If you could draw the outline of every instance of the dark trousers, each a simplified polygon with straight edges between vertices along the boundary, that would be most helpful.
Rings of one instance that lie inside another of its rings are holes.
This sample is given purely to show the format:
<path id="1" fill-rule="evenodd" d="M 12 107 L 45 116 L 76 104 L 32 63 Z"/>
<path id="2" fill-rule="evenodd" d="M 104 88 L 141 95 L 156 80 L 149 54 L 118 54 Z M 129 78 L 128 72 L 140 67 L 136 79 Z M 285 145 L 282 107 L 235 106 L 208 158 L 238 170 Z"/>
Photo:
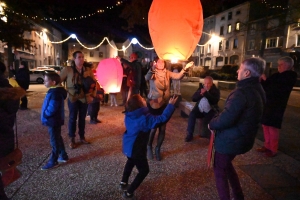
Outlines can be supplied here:
<path id="1" fill-rule="evenodd" d="M 59 125 L 57 126 L 50 126 L 49 125 L 48 130 L 50 137 L 50 142 L 52 149 L 52 151 L 49 162 L 53 163 L 57 162 L 58 157 L 60 156 L 64 159 L 67 159 L 68 157 L 67 152 L 66 154 L 64 143 L 61 134 L 61 126 Z"/>
<path id="2" fill-rule="evenodd" d="M 78 127 L 79 131 L 78 133 L 80 137 L 80 139 L 85 139 L 85 119 L 87 111 L 88 106 L 89 105 L 78 100 L 77 101 L 73 103 L 68 99 L 69 115 L 68 130 L 69 128 L 69 137 L 75 137 L 76 127 L 77 117 L 78 115 Z"/>
<path id="3" fill-rule="evenodd" d="M 220 200 L 230 200 L 230 194 L 229 183 L 231 187 L 234 199 L 235 200 L 244 200 L 244 196 L 240 184 L 238 176 L 232 164 L 232 160 L 234 159 L 236 155 L 230 154 L 221 154 L 217 152 L 215 152 L 214 165 L 214 172 L 217 190 L 219 195 Z"/>
<path id="4" fill-rule="evenodd" d="M 147 89 L 148 90 L 146 82 L 145 83 L 141 83 L 140 90 L 140 96 L 143 96 L 143 93 L 145 97 L 147 97 L 148 93 Z"/>
<path id="5" fill-rule="evenodd" d="M 4 185 L 2 181 L 2 175 L 0 172 L 0 199 L 3 200 L 8 200 L 8 198 L 5 193 L 4 189 Z"/>
<path id="6" fill-rule="evenodd" d="M 88 106 L 88 112 L 90 116 L 91 121 L 92 120 L 96 120 L 98 116 L 98 113 L 100 109 L 100 102 L 93 102 L 95 103 L 90 103 Z"/>
<path id="7" fill-rule="evenodd" d="M 121 181 L 125 183 L 128 183 L 128 181 L 134 166 L 136 166 L 138 173 L 133 181 L 130 185 L 130 186 L 127 190 L 128 193 L 133 194 L 134 192 L 139 186 L 143 181 L 148 174 L 149 172 L 149 167 L 147 159 L 136 159 L 127 157 L 127 159 L 128 159 L 126 163 Z"/>
<path id="8" fill-rule="evenodd" d="M 211 109 L 208 113 L 204 113 L 200 112 L 197 104 L 196 104 L 189 115 L 188 121 L 188 125 L 187 129 L 188 135 L 192 137 L 194 132 L 196 120 L 198 118 L 203 118 L 203 129 L 201 133 L 202 135 L 200 136 L 209 137 L 209 131 L 207 127 L 207 125 L 214 116 L 216 113 L 217 112 L 213 109 Z"/>
<path id="9" fill-rule="evenodd" d="M 166 123 L 162 124 L 160 124 L 157 128 L 153 129 L 152 128 L 149 136 L 148 144 L 147 145 L 152 147 L 152 145 L 156 132 L 156 131 L 158 127 L 159 131 L 157 139 L 157 143 L 156 147 L 161 148 L 162 145 L 165 137 L 166 125 Z"/>
<path id="10" fill-rule="evenodd" d="M 20 107 L 23 108 L 27 108 L 28 104 L 28 100 L 26 95 L 21 98 L 21 102 Z"/>
<path id="11" fill-rule="evenodd" d="M 128 90 L 121 90 L 122 99 L 122 103 L 125 107 L 126 101 L 127 103 L 128 94 Z"/>

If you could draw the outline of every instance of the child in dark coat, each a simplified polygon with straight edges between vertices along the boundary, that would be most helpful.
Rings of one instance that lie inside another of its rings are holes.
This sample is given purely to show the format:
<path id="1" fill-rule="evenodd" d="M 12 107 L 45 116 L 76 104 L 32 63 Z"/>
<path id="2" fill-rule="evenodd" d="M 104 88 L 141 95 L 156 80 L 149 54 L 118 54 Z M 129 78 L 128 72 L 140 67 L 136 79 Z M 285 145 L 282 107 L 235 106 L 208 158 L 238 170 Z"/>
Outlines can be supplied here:
<path id="1" fill-rule="evenodd" d="M 48 126 L 48 130 L 50 137 L 50 143 L 52 148 L 52 152 L 49 160 L 46 165 L 41 168 L 41 170 L 47 170 L 57 166 L 59 162 L 60 163 L 64 163 L 68 161 L 68 156 L 66 152 L 63 140 L 61 136 L 61 127 L 64 123 L 64 100 L 67 96 L 67 92 L 63 87 L 59 86 L 61 81 L 59 75 L 53 72 L 54 73 L 46 73 L 45 76 L 44 85 L 48 88 L 50 88 L 47 93 L 43 103 L 41 114 L 41 120 L 43 125 Z"/>
<path id="2" fill-rule="evenodd" d="M 147 145 L 149 134 L 151 129 L 155 128 L 158 124 L 167 122 L 172 115 L 175 109 L 174 105 L 178 97 L 169 99 L 169 103 L 162 114 L 157 116 L 151 115 L 148 110 L 146 102 L 140 95 L 137 94 L 130 97 L 126 105 L 125 122 L 126 130 L 123 137 L 123 152 L 127 157 L 127 161 L 124 170 L 122 179 L 120 183 L 120 188 L 124 191 L 123 198 L 128 199 L 134 199 L 134 191 L 137 189 L 149 172 L 149 167 L 146 154 L 147 150 Z M 134 166 L 136 166 L 138 171 L 137 175 L 129 187 L 128 184 L 128 180 Z"/>

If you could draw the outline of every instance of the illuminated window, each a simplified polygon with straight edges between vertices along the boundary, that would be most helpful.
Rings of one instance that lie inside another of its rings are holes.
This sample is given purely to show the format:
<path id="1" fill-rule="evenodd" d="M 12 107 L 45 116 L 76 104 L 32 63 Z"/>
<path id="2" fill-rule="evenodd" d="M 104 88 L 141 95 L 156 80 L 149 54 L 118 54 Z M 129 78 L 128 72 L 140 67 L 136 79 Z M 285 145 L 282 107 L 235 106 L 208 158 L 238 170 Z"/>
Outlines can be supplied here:
<path id="1" fill-rule="evenodd" d="M 228 33 L 231 33 L 232 29 L 232 27 L 230 23 L 228 26 Z"/>
<path id="2" fill-rule="evenodd" d="M 266 41 L 266 48 L 272 48 L 277 47 L 278 43 L 277 45 L 277 38 L 268 38 Z"/>
<path id="3" fill-rule="evenodd" d="M 240 22 L 237 22 L 235 28 L 237 31 L 240 30 Z"/>
<path id="4" fill-rule="evenodd" d="M 207 49 L 207 53 L 211 53 L 211 44 L 209 44 Z"/>

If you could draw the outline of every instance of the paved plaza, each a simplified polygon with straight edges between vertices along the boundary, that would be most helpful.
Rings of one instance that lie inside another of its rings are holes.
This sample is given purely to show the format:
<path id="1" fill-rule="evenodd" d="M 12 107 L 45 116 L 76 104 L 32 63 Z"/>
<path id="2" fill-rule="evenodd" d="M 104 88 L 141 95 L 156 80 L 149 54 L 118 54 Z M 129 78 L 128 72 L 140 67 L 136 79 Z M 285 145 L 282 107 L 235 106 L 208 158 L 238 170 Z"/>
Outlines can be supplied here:
<path id="1" fill-rule="evenodd" d="M 19 111 L 17 115 L 18 127 L 19 145 L 23 153 L 23 162 L 18 168 L 22 173 L 22 177 L 5 189 L 8 196 L 14 200 L 48 200 L 52 199 L 67 200 L 83 199 L 88 200 L 110 200 L 121 199 L 121 193 L 118 188 L 126 158 L 122 153 L 122 135 L 125 130 L 124 121 L 123 107 L 101 106 L 99 117 L 102 123 L 95 125 L 89 124 L 89 118 L 86 118 L 86 139 L 91 141 L 91 145 L 80 145 L 72 150 L 67 147 L 67 152 L 70 158 L 69 162 L 58 167 L 47 171 L 39 170 L 49 158 L 50 152 L 49 136 L 47 132 L 47 127 L 42 126 L 40 120 L 40 111 L 45 92 L 29 92 L 29 110 Z M 201 138 L 196 135 L 191 143 L 184 142 L 187 119 L 180 116 L 180 112 L 177 108 L 167 126 L 166 137 L 162 149 L 162 161 L 150 160 L 150 173 L 135 193 L 138 200 L 156 200 L 163 199 L 170 200 L 174 199 L 179 200 L 218 200 L 213 171 L 206 167 L 206 159 L 208 143 L 208 139 Z M 281 152 L 274 158 L 267 158 L 254 150 L 263 145 L 262 141 L 257 139 L 253 149 L 246 154 L 237 156 L 233 162 L 239 176 L 246 200 L 269 200 L 273 199 L 292 200 L 300 199 L 300 162 L 293 158 Z M 68 144 L 67 125 L 63 125 L 62 132 L 66 147 Z M 68 118 L 68 110 L 66 106 L 66 122 Z M 138 171 L 133 170 L 132 178 Z M 121 99 L 117 100 L 121 103 Z"/>

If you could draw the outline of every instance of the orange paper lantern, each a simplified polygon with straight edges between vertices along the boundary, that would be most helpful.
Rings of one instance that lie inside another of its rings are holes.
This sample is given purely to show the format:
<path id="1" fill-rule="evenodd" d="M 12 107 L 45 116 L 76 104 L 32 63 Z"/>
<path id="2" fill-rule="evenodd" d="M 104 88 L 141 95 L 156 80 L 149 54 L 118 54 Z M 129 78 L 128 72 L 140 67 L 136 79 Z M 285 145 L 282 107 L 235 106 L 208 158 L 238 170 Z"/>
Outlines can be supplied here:
<path id="1" fill-rule="evenodd" d="M 159 57 L 165 60 L 187 60 L 193 52 L 196 46 L 199 41 L 202 34 L 203 22 L 203 15 L 202 6 L 200 0 L 153 0 L 151 7 L 148 14 L 148 23 L 150 35 L 156 52 Z"/>
<path id="2" fill-rule="evenodd" d="M 108 58 L 110 59 L 105 59 L 101 61 L 98 65 L 97 69 L 96 74 L 98 81 L 105 91 L 105 92 L 112 93 L 120 92 L 123 76 L 123 69 L 121 65 L 120 61 L 114 58 Z"/>

